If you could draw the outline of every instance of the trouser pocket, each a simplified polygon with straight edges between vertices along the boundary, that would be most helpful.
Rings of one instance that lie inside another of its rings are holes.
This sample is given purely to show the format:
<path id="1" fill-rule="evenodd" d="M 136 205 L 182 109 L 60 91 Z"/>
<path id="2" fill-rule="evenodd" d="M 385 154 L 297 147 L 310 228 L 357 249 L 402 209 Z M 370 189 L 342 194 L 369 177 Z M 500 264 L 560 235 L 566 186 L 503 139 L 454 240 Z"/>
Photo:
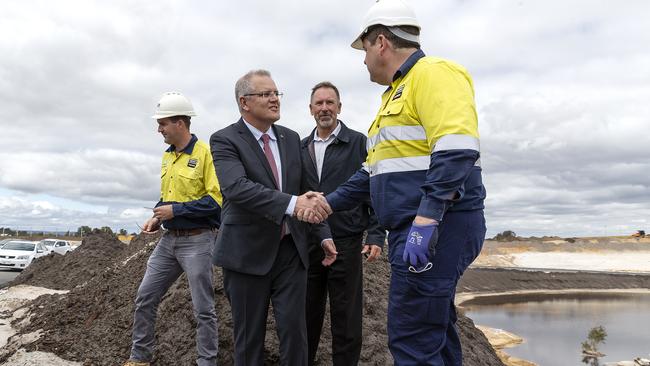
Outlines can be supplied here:
<path id="1" fill-rule="evenodd" d="M 455 282 L 454 279 L 442 278 L 437 278 L 426 272 L 422 273 L 413 273 L 409 272 L 405 274 L 405 280 L 406 287 L 404 295 L 403 308 L 403 313 L 408 313 L 416 325 L 440 326 L 446 328 L 449 320 L 450 307 L 454 291 Z"/>

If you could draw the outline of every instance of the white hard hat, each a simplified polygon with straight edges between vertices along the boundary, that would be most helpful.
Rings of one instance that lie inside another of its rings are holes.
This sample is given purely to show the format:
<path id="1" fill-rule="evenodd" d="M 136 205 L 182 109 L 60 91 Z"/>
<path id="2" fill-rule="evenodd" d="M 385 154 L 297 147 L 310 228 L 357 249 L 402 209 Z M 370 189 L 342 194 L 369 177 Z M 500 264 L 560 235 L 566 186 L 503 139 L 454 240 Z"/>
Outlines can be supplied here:
<path id="1" fill-rule="evenodd" d="M 352 42 L 351 47 L 361 50 L 363 49 L 362 41 L 362 37 L 372 25 L 385 25 L 394 34 L 400 38 L 419 44 L 419 37 L 403 31 L 396 27 L 406 25 L 421 28 L 413 10 L 410 6 L 406 4 L 404 0 L 378 0 L 369 10 L 366 14 L 360 30 L 358 37 Z"/>
<path id="2" fill-rule="evenodd" d="M 155 119 L 160 119 L 175 116 L 197 116 L 189 99 L 179 92 L 167 92 L 162 97 L 158 103 L 154 115 L 151 117 Z"/>

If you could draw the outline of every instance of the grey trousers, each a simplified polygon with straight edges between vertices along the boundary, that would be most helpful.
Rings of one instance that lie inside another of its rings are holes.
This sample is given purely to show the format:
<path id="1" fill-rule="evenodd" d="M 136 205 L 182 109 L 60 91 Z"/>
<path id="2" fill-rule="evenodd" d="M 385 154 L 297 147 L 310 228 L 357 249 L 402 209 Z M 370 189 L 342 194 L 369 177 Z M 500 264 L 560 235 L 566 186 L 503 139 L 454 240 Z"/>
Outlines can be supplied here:
<path id="1" fill-rule="evenodd" d="M 217 330 L 217 319 L 214 307 L 214 292 L 212 280 L 212 255 L 217 232 L 207 231 L 198 235 L 177 237 L 169 233 L 165 233 L 162 237 L 148 260 L 146 272 L 138 290 L 135 302 L 135 309 L 132 340 L 131 359 L 146 362 L 151 362 L 154 343 L 154 331 L 157 309 L 162 297 L 183 271 L 187 274 L 192 300 L 194 316 L 197 322 L 196 340 L 198 357 L 197 362 L 199 366 L 216 365 L 218 345 Z"/>

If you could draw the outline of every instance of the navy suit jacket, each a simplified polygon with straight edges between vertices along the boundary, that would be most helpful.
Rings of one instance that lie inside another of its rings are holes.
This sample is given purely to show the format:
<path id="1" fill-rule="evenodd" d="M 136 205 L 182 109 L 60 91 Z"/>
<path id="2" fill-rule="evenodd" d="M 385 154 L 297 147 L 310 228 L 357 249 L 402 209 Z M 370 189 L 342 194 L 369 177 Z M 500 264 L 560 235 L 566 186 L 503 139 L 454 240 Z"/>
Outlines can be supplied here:
<path id="1" fill-rule="evenodd" d="M 284 214 L 292 195 L 301 195 L 305 186 L 302 174 L 302 170 L 300 139 L 297 133 L 285 127 L 273 124 L 272 128 L 277 139 L 282 165 L 282 187 L 277 187 L 271 168 L 258 142 L 241 118 L 239 121 L 213 134 L 210 139 L 210 144 L 216 171 L 223 197 L 221 225 L 217 239 L 213 260 L 214 264 L 233 271 L 256 275 L 265 275 L 270 271 L 279 248 L 282 222 L 287 222 L 302 263 L 307 269 L 308 263 L 307 235 L 310 225 Z M 313 225 L 321 239 L 332 238 L 327 225 Z"/>

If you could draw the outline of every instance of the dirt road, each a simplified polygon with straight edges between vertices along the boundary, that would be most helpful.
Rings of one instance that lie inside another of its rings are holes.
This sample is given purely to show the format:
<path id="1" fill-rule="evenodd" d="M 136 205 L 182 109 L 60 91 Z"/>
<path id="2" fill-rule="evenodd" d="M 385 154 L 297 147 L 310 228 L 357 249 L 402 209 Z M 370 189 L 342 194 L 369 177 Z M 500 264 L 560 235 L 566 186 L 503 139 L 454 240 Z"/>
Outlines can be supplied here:
<path id="1" fill-rule="evenodd" d="M 20 272 L 11 270 L 10 269 L 6 269 L 2 268 L 4 269 L 0 269 L 0 288 L 1 288 L 7 283 L 11 281 L 20 274 Z"/>

